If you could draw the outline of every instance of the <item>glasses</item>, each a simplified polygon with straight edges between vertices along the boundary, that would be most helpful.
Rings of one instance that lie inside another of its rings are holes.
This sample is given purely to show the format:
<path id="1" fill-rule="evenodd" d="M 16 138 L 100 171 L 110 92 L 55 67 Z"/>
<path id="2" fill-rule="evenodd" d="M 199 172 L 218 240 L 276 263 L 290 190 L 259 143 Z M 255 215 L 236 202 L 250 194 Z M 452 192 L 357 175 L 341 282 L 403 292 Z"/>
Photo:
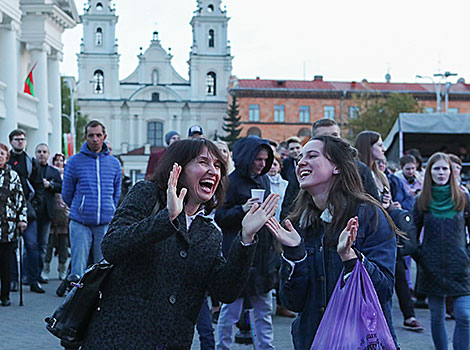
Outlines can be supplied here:
<path id="1" fill-rule="evenodd" d="M 26 140 L 26 138 L 13 138 L 13 141 L 22 142 Z"/>

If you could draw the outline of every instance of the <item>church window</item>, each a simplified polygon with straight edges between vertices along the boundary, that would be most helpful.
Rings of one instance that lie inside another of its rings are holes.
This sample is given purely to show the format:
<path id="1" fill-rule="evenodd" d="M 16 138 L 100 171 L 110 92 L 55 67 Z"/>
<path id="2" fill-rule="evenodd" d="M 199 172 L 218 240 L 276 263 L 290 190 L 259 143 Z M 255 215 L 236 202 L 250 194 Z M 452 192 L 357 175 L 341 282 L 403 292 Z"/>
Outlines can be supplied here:
<path id="1" fill-rule="evenodd" d="M 163 146 L 163 123 L 159 122 L 149 122 L 147 125 L 147 142 L 152 146 Z"/>
<path id="2" fill-rule="evenodd" d="M 213 72 L 209 72 L 206 77 L 206 95 L 209 96 L 216 96 L 216 74 Z"/>
<path id="3" fill-rule="evenodd" d="M 104 75 L 102 71 L 101 70 L 97 70 L 94 72 L 93 89 L 94 94 L 103 94 L 104 90 Z"/>
<path id="4" fill-rule="evenodd" d="M 214 11 L 214 7 L 212 4 L 208 6 L 208 12 L 211 13 Z"/>
<path id="5" fill-rule="evenodd" d="M 95 40 L 96 46 L 102 46 L 103 40 L 103 35 L 102 28 L 98 27 L 100 28 L 97 28 L 95 36 Z"/>
<path id="6" fill-rule="evenodd" d="M 157 85 L 158 83 L 159 75 L 158 77 L 158 72 L 156 69 L 152 71 L 152 85 Z"/>
<path id="7" fill-rule="evenodd" d="M 101 2 L 98 2 L 96 6 L 96 8 L 98 11 L 102 11 L 103 10 L 103 6 Z"/>
<path id="8" fill-rule="evenodd" d="M 153 92 L 151 95 L 151 100 L 152 102 L 156 102 L 160 100 L 160 96 L 159 93 Z"/>
<path id="9" fill-rule="evenodd" d="M 215 45 L 215 34 L 214 30 L 210 29 L 209 31 L 208 42 L 208 46 L 210 47 L 214 47 Z"/>

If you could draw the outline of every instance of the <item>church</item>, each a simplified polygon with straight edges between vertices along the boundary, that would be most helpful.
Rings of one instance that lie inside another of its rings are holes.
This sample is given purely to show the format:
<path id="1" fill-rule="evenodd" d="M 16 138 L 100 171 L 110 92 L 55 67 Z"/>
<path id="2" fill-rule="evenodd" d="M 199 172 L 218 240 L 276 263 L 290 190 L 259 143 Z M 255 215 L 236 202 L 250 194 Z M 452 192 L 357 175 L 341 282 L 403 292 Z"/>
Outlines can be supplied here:
<path id="1" fill-rule="evenodd" d="M 83 28 L 83 37 L 78 56 L 78 77 L 77 90 L 78 102 L 82 113 L 88 115 L 88 119 L 97 119 L 107 126 L 108 141 L 112 144 L 114 154 L 122 154 L 127 172 L 132 170 L 145 173 L 145 166 L 152 147 L 164 145 L 164 133 L 175 129 L 185 138 L 190 126 L 197 124 L 203 128 L 205 136 L 212 139 L 222 133 L 223 118 L 227 109 L 227 89 L 232 69 L 232 58 L 227 37 L 228 18 L 225 11 L 221 10 L 221 0 L 197 0 L 197 7 L 190 23 L 192 28 L 193 40 L 189 55 L 189 79 L 182 76 L 171 66 L 172 55 L 162 47 L 158 36 L 158 32 L 154 32 L 149 45 L 138 54 L 138 65 L 130 75 L 122 79 L 119 76 L 119 52 L 114 31 L 118 22 L 115 6 L 110 0 L 90 0 L 81 17 Z"/>

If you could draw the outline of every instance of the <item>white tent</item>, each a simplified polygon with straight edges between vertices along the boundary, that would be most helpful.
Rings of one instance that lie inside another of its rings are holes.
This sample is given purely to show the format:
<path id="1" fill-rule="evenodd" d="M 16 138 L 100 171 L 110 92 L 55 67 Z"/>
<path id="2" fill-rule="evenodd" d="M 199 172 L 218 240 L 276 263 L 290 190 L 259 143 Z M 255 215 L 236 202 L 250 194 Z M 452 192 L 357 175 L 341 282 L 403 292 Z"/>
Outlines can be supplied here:
<path id="1" fill-rule="evenodd" d="M 418 148 L 424 157 L 428 157 L 438 151 L 443 151 L 453 153 L 457 153 L 458 146 L 463 143 L 470 147 L 470 114 L 419 113 L 401 113 L 384 141 L 384 145 L 388 159 L 396 161 L 402 156 L 404 151 L 411 148 Z"/>

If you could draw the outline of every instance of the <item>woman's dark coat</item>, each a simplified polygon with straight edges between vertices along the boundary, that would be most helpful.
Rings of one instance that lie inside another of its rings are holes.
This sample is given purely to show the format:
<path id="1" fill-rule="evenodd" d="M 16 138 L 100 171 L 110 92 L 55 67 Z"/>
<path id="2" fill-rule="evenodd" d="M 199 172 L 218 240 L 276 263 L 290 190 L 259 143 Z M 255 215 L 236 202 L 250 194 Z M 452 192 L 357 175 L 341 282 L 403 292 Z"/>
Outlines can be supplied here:
<path id="1" fill-rule="evenodd" d="M 186 228 L 186 218 L 183 212 L 171 223 L 166 208 L 152 215 L 152 211 L 158 199 L 164 204 L 164 197 L 154 183 L 144 181 L 136 184 L 130 191 L 117 211 L 102 242 L 103 257 L 115 266 L 104 290 L 101 311 L 94 314 L 83 348 L 88 350 L 137 349 L 141 350 L 150 349 L 175 350 L 190 349 L 196 321 L 206 292 L 210 291 L 211 295 L 225 303 L 233 302 L 239 295 L 245 284 L 254 254 L 256 245 L 242 246 L 239 239 L 235 240 L 227 260 L 222 257 L 221 248 L 222 237 L 219 230 L 212 224 L 210 219 L 197 215 L 188 232 Z"/>
<path id="2" fill-rule="evenodd" d="M 452 219 L 446 218 L 437 218 L 430 211 L 425 212 L 419 211 L 416 202 L 413 211 L 414 222 L 418 233 L 424 228 L 424 232 L 423 243 L 418 248 L 414 257 L 418 263 L 417 286 L 417 292 L 427 295 L 446 296 L 455 296 L 470 295 L 470 247 L 467 242 L 465 225 L 470 229 L 470 217 L 467 197 L 467 207 L 465 211 L 459 211 Z"/>
<path id="3" fill-rule="evenodd" d="M 223 234 L 223 250 L 224 254 L 228 254 L 228 249 L 235 237 L 241 229 L 241 224 L 245 214 L 242 207 L 251 197 L 251 189 L 265 189 L 264 199 L 270 194 L 270 181 L 266 174 L 272 166 L 274 156 L 268 142 L 257 137 L 248 137 L 236 142 L 233 149 L 233 157 L 235 165 L 235 170 L 229 175 L 230 183 L 226 195 L 226 199 L 224 205 L 220 208 L 216 210 L 215 220 L 222 230 Z M 274 240 L 271 234 L 265 226 L 258 231 L 257 236 L 258 245 L 247 285 L 242 294 L 245 296 L 262 295 L 268 292 L 273 288 L 275 276 L 276 262 L 277 253 L 275 249 Z M 262 148 L 268 150 L 268 159 L 265 166 L 260 175 L 256 176 L 252 176 L 251 171 L 251 167 L 256 156 Z"/>

